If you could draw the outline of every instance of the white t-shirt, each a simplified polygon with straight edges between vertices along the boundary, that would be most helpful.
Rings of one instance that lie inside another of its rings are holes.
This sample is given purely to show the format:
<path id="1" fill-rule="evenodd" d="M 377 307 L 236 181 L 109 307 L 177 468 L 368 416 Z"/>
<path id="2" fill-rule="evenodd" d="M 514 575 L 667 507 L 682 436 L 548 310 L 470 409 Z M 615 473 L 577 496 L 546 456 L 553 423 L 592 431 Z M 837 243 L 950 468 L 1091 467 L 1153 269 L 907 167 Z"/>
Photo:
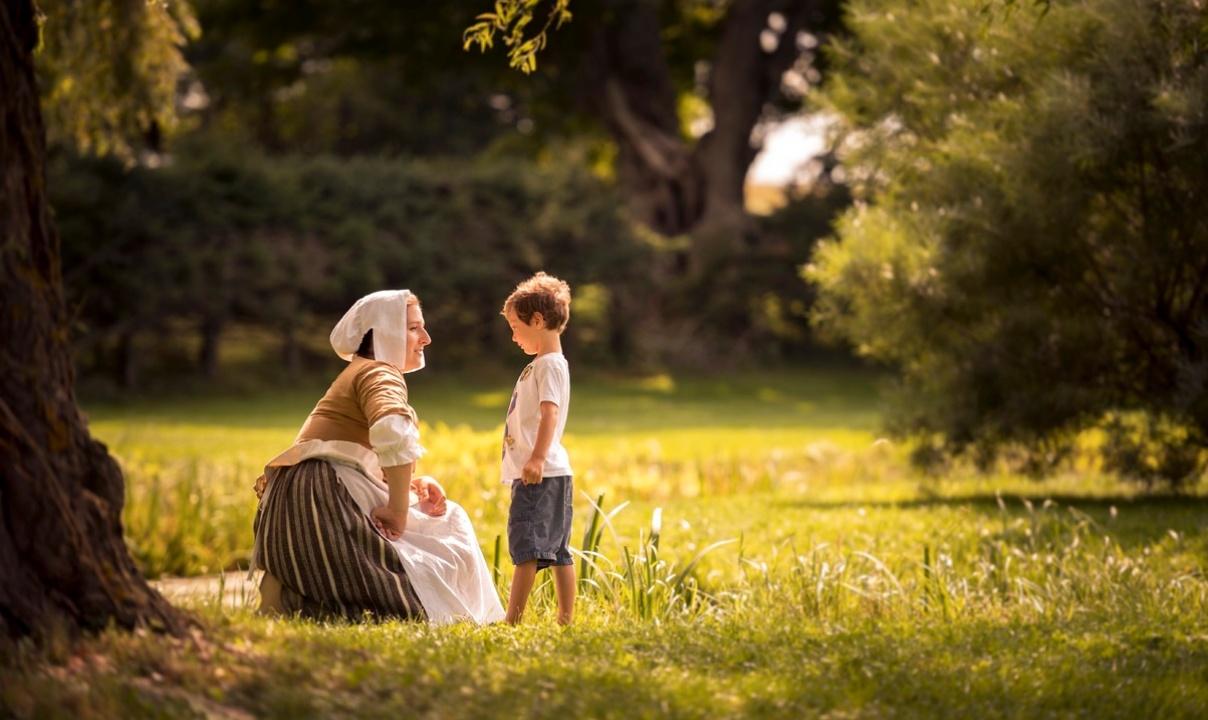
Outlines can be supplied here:
<path id="1" fill-rule="evenodd" d="M 547 401 L 556 404 L 560 410 L 542 474 L 543 478 L 573 475 L 568 455 L 561 442 L 568 415 L 570 392 L 569 366 L 562 353 L 548 353 L 537 357 L 521 372 L 508 407 L 505 423 L 501 469 L 502 483 L 509 484 L 522 477 L 522 469 L 531 456 L 540 423 L 540 402 Z"/>

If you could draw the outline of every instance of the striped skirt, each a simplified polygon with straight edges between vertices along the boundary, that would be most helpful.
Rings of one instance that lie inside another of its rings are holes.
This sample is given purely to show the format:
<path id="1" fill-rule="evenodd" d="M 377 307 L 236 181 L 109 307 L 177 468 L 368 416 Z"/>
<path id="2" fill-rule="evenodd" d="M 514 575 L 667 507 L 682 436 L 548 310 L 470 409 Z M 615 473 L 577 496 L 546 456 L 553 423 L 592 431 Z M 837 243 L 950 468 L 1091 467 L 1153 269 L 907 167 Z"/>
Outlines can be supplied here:
<path id="1" fill-rule="evenodd" d="M 357 505 L 326 460 L 309 459 L 277 472 L 254 520 L 255 544 L 254 556 L 261 567 L 282 583 L 282 603 L 286 611 L 317 619 L 337 617 L 360 620 L 367 614 L 382 618 L 393 617 L 422 620 L 427 617 L 395 549 L 376 529 Z"/>

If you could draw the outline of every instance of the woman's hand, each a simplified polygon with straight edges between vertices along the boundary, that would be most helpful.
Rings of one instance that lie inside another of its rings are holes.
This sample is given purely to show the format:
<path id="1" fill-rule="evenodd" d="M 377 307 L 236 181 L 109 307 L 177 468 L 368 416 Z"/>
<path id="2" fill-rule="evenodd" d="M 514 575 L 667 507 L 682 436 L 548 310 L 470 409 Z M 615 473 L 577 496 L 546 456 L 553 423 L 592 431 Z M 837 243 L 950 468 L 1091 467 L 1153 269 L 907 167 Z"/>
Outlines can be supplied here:
<path id="1" fill-rule="evenodd" d="M 371 518 L 376 528 L 389 540 L 394 541 L 400 539 L 406 524 L 407 510 L 397 511 L 386 505 L 375 507 L 371 512 Z"/>
<path id="2" fill-rule="evenodd" d="M 419 498 L 419 507 L 421 511 L 431 516 L 438 517 L 444 515 L 447 510 L 447 502 L 444 490 L 431 476 L 420 476 L 413 482 L 412 487 Z"/>

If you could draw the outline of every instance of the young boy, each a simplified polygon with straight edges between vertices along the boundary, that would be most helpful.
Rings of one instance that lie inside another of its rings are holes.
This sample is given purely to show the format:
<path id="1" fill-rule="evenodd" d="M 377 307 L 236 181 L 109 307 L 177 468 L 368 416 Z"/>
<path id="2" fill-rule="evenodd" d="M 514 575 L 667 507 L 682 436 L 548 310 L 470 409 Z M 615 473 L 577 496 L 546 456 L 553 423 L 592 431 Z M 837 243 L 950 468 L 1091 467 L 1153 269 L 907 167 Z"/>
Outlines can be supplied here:
<path id="1" fill-rule="evenodd" d="M 573 561 L 568 548 L 572 518 L 573 484 L 569 458 L 561 443 L 567 417 L 570 392 L 569 368 L 561 349 L 560 336 L 569 321 L 570 289 L 565 282 L 541 272 L 518 285 L 505 301 L 502 312 L 512 331 L 512 339 L 527 355 L 536 356 L 519 375 L 507 412 L 503 442 L 501 481 L 511 486 L 508 532 L 509 551 L 515 567 L 506 619 L 509 624 L 520 622 L 538 570 L 552 566 L 558 607 L 558 622 L 565 625 L 572 621 L 576 582 Z"/>

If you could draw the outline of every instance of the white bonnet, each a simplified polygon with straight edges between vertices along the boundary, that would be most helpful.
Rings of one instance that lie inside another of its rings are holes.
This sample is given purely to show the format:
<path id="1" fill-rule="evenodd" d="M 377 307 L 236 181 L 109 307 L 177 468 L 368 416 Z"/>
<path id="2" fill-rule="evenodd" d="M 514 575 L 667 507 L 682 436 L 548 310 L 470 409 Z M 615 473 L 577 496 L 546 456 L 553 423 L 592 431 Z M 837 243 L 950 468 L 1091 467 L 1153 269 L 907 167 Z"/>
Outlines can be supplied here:
<path id="1" fill-rule="evenodd" d="M 331 345 L 337 354 L 345 360 L 352 360 L 366 332 L 373 330 L 373 347 L 375 359 L 391 363 L 401 370 L 405 367 L 407 354 L 407 302 L 411 292 L 405 289 L 378 291 L 362 297 L 350 308 L 336 325 L 330 336 Z M 424 367 L 423 357 L 415 370 Z"/>

